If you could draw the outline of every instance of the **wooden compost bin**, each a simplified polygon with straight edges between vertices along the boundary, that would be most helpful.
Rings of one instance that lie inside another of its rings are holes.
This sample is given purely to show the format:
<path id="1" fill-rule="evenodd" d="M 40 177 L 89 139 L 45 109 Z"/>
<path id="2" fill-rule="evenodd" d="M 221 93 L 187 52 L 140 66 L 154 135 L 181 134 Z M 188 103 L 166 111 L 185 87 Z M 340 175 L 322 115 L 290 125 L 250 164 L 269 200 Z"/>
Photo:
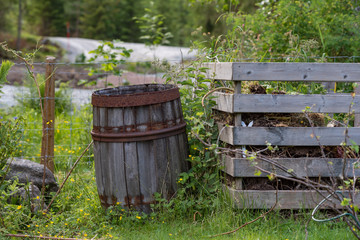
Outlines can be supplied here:
<path id="1" fill-rule="evenodd" d="M 359 145 L 360 141 L 359 114 L 360 110 L 360 95 L 353 98 L 350 94 L 296 95 L 248 94 L 241 94 L 241 82 L 246 81 L 331 82 L 360 82 L 360 64 L 346 63 L 206 63 L 205 67 L 209 68 L 207 74 L 209 78 L 228 81 L 234 81 L 235 89 L 234 94 L 215 92 L 216 110 L 234 115 L 234 124 L 230 126 L 219 123 L 220 140 L 230 145 L 238 147 L 245 146 L 266 146 L 266 141 L 274 146 L 287 146 L 296 148 L 301 146 L 310 147 L 319 146 L 316 136 L 320 137 L 319 142 L 324 146 L 339 146 L 344 140 L 345 127 L 241 127 L 242 114 L 293 113 L 302 113 L 306 107 L 311 107 L 311 111 L 317 113 L 349 113 L 350 102 L 354 102 L 352 109 L 355 113 L 355 127 L 348 128 L 348 136 Z M 247 190 L 243 184 L 245 180 L 265 179 L 267 174 L 255 175 L 255 167 L 245 158 L 241 155 L 231 156 L 222 154 L 221 159 L 224 166 L 223 171 L 231 178 L 231 183 L 224 184 L 224 188 L 229 192 L 236 205 L 240 208 L 270 208 L 275 203 L 276 195 L 276 190 Z M 338 177 L 342 174 L 343 158 L 311 158 L 305 156 L 301 158 L 279 158 L 273 159 L 284 165 L 302 177 L 317 178 Z M 314 208 L 324 197 L 312 190 L 279 190 L 277 208 L 286 209 Z M 347 159 L 347 177 L 352 177 L 352 164 L 356 159 Z M 274 171 L 270 164 L 256 160 L 259 165 L 268 171 Z M 291 176 L 277 169 L 276 174 Z M 360 176 L 360 172 L 357 168 L 354 175 Z M 359 202 L 359 197 L 355 197 L 356 202 Z"/>
<path id="2" fill-rule="evenodd" d="M 146 84 L 104 89 L 94 92 L 92 96 L 93 114 L 93 129 L 91 133 L 94 140 L 94 146 L 96 181 L 101 204 L 105 207 L 118 204 L 126 208 L 133 208 L 145 212 L 150 212 L 150 204 L 155 202 L 153 194 L 157 192 L 167 199 L 171 198 L 176 192 L 179 172 L 188 171 L 187 156 L 187 138 L 185 130 L 186 125 L 183 118 L 179 90 L 175 85 L 153 84 Z"/>

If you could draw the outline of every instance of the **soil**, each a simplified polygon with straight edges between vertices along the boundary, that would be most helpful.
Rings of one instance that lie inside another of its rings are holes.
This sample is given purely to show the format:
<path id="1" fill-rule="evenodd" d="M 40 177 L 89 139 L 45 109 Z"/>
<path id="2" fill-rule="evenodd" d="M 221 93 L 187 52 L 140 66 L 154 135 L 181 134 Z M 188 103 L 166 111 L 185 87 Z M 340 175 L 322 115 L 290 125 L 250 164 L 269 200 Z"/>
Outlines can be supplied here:
<path id="1" fill-rule="evenodd" d="M 303 113 L 250 113 L 241 113 L 242 120 L 245 124 L 249 124 L 253 120 L 253 127 L 311 127 L 311 124 Z M 213 111 L 214 118 L 216 122 L 222 123 L 230 125 L 234 125 L 234 120 L 235 114 L 227 113 L 216 110 Z M 323 114 L 315 113 L 309 113 L 308 115 L 310 119 L 313 123 L 315 127 L 326 126 L 325 122 L 325 118 Z"/>

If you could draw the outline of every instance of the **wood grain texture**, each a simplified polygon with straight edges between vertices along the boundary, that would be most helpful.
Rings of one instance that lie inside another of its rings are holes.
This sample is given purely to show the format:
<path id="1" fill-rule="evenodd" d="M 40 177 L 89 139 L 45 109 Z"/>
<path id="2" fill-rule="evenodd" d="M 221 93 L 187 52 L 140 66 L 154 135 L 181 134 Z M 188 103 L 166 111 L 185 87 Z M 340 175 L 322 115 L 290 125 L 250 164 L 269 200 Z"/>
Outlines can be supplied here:
<path id="1" fill-rule="evenodd" d="M 171 195 L 171 182 L 169 168 L 170 170 L 170 164 L 168 154 L 167 146 L 167 142 L 165 138 L 161 138 L 161 139 L 152 140 L 154 141 L 154 150 L 156 158 L 156 163 L 157 177 L 158 179 L 156 189 L 158 190 L 157 192 L 161 193 L 164 198 L 168 199 Z"/>
<path id="2" fill-rule="evenodd" d="M 354 120 L 354 126 L 356 127 L 360 127 L 360 113 L 356 114 L 355 113 Z M 357 84 L 359 85 L 355 88 L 355 92 L 357 96 L 360 94 L 360 87 L 359 83 L 360 85 L 359 81 Z M 356 108 L 356 105 L 355 106 Z"/>
<path id="3" fill-rule="evenodd" d="M 45 84 L 43 106 L 43 114 L 44 112 L 43 121 L 42 143 L 41 150 L 41 164 L 45 164 L 53 173 L 55 168 L 54 161 L 54 139 L 55 117 L 55 65 L 52 63 L 55 63 L 55 57 L 46 57 L 46 73 L 45 77 L 46 79 Z"/>
<path id="4" fill-rule="evenodd" d="M 342 169 L 344 161 L 342 158 L 271 158 L 271 160 L 276 162 L 284 166 L 288 169 L 292 169 L 298 176 L 305 177 L 338 177 L 342 176 Z M 255 175 L 256 168 L 254 166 L 255 162 L 257 167 L 260 167 L 268 171 L 273 172 L 279 175 L 286 176 L 291 176 L 290 174 L 281 170 L 275 168 L 269 163 L 256 159 L 252 161 L 242 158 L 233 158 L 224 154 L 221 158 L 224 167 L 223 171 L 231 176 L 236 177 L 265 177 L 269 174 L 263 173 L 260 175 Z M 354 162 L 356 162 L 356 159 L 347 159 L 346 164 L 346 177 L 353 177 L 353 173 L 352 168 Z M 355 169 L 355 175 L 358 176 L 360 175 L 360 169 Z"/>
<path id="5" fill-rule="evenodd" d="M 233 111 L 241 113 L 268 113 L 272 112 L 277 113 L 301 113 L 306 107 L 310 107 L 312 112 L 321 113 L 348 113 L 350 104 L 352 103 L 353 99 L 351 95 L 342 95 L 338 94 L 334 95 L 282 95 L 260 94 L 240 94 L 238 95 L 234 95 L 234 104 Z M 352 109 L 356 113 L 360 113 L 360 96 L 356 96 L 354 100 L 354 105 Z M 226 101 L 231 101 L 230 96 L 224 96 L 221 100 L 225 101 L 217 108 L 223 107 Z M 218 109 L 224 111 L 228 109 Z"/>
<path id="6" fill-rule="evenodd" d="M 219 92 L 215 92 L 211 95 L 215 97 L 214 99 L 216 103 L 214 109 L 225 112 L 229 113 L 233 113 L 234 111 L 234 94 L 225 93 Z"/>
<path id="7" fill-rule="evenodd" d="M 202 67 L 204 67 L 208 68 L 205 75 L 206 75 L 206 77 L 211 79 L 228 80 L 233 80 L 233 64 L 228 62 L 224 63 L 203 63 Z"/>
<path id="8" fill-rule="evenodd" d="M 170 164 L 170 168 L 169 170 L 171 182 L 173 193 L 175 193 L 177 188 L 177 182 L 179 178 L 179 175 L 181 171 L 181 162 L 183 158 L 181 156 L 178 143 L 177 137 L 176 135 L 167 138 L 168 144 L 168 151 L 171 155 L 170 160 L 169 158 Z"/>
<path id="9" fill-rule="evenodd" d="M 234 205 L 238 208 L 257 209 L 268 209 L 272 207 L 276 201 L 276 190 L 237 190 L 228 186 L 224 186 L 224 190 L 229 193 Z M 325 191 L 321 191 L 322 194 L 312 190 L 278 190 L 278 203 L 275 209 L 312 209 L 322 200 L 329 194 Z M 341 209 L 342 207 L 339 201 L 334 200 L 333 204 L 329 202 L 324 203 L 323 208 L 328 208 L 335 207 Z M 355 199 L 355 203 L 358 204 L 360 203 L 360 197 L 358 193 Z M 348 194 L 344 193 L 344 196 L 348 196 Z"/>
<path id="10" fill-rule="evenodd" d="M 108 204 L 115 204 L 119 203 L 122 207 L 129 206 L 129 203 L 125 197 L 128 195 L 126 183 L 125 165 L 124 158 L 124 143 L 109 143 L 109 173 L 105 173 L 111 175 L 112 184 L 109 186 L 105 186 L 111 189 L 112 202 Z"/>
<path id="11" fill-rule="evenodd" d="M 207 63 L 205 66 L 209 68 L 207 72 L 207 77 L 222 80 L 249 81 L 305 81 L 303 82 L 311 81 L 346 82 L 360 82 L 360 64 L 356 63 L 278 63 L 280 62 L 272 63 L 251 63 Z"/>
<path id="12" fill-rule="evenodd" d="M 98 193 L 100 196 L 104 195 L 104 185 L 102 176 L 102 172 L 101 165 L 102 167 L 101 154 L 101 148 L 100 143 L 102 143 L 98 141 L 94 141 L 94 157 L 95 167 L 96 181 Z"/>
<path id="13" fill-rule="evenodd" d="M 154 153 L 152 143 L 152 141 L 146 141 L 142 142 L 137 142 L 137 152 L 139 173 L 140 189 L 140 193 L 141 203 L 140 207 L 142 212 L 149 213 L 151 212 L 150 204 L 154 202 L 153 194 L 157 191 L 156 187 L 157 185 L 157 181 L 155 165 Z"/>
<path id="14" fill-rule="evenodd" d="M 230 126 L 225 128 L 220 135 L 220 140 L 221 140 L 232 145 L 266 145 L 266 142 L 279 146 L 317 146 L 319 145 L 316 139 L 318 135 L 320 143 L 324 146 L 339 146 L 344 140 L 344 134 L 345 128 L 341 127 L 315 127 L 314 129 L 307 127 L 253 127 L 251 128 Z M 355 127 L 353 128 L 349 128 L 348 132 L 349 138 L 358 143 L 360 142 L 360 128 Z M 223 128 L 224 124 L 218 124 L 219 130 Z M 313 129 L 315 134 L 313 136 Z"/>
<path id="15" fill-rule="evenodd" d="M 103 142 L 99 142 L 101 151 L 100 149 L 101 169 L 101 173 L 100 175 L 102 179 L 103 189 L 102 195 L 100 195 L 100 196 L 102 203 L 107 204 L 111 204 L 112 200 L 111 199 L 112 195 L 111 188 L 110 183 L 111 185 L 111 178 L 109 172 L 109 153 L 108 144 Z"/>
<path id="16" fill-rule="evenodd" d="M 126 179 L 127 193 L 128 193 L 127 197 L 128 201 L 131 205 L 131 206 L 135 206 L 135 209 L 140 210 L 139 205 L 141 204 L 140 189 L 140 183 L 139 170 L 137 152 L 137 144 L 138 143 L 134 142 L 127 143 L 129 142 L 125 143 L 124 144 L 125 167 Z"/>

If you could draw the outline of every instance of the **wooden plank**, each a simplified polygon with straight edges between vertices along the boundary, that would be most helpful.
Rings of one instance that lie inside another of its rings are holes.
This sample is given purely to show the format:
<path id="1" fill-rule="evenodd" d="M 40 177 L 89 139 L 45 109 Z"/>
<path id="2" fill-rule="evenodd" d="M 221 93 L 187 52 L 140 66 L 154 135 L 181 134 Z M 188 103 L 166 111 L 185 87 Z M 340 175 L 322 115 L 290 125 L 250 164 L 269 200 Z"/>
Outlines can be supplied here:
<path id="1" fill-rule="evenodd" d="M 93 109 L 93 126 L 99 126 L 100 122 L 99 124 L 100 121 L 99 118 L 99 112 L 98 107 L 94 106 Z"/>
<path id="2" fill-rule="evenodd" d="M 242 119 L 241 114 L 235 114 L 235 117 L 234 122 L 235 126 L 242 126 Z M 234 91 L 235 89 L 234 94 L 236 95 L 241 94 L 241 82 L 235 82 L 235 87 Z"/>
<path id="3" fill-rule="evenodd" d="M 164 117 L 164 123 L 168 124 L 167 125 L 167 127 L 171 127 L 175 125 L 176 119 L 176 114 L 173 108 L 173 103 L 169 101 L 162 104 L 162 105 Z"/>
<path id="4" fill-rule="evenodd" d="M 307 127 L 253 127 L 251 128 L 230 126 L 225 128 L 220 135 L 220 140 L 221 140 L 232 145 L 266 145 L 266 142 L 279 146 L 317 146 L 319 145 L 316 139 L 317 135 L 321 144 L 325 146 L 339 146 L 344 140 L 344 135 L 345 127 L 313 127 L 315 128 Z M 348 128 L 348 135 L 354 142 L 360 143 L 360 128 L 356 127 Z M 221 124 L 218 124 L 220 130 L 225 125 Z M 314 129 L 315 135 L 312 134 Z"/>
<path id="5" fill-rule="evenodd" d="M 190 167 L 190 162 L 187 161 L 188 156 L 187 139 L 187 133 L 177 134 L 177 144 L 179 147 L 179 149 L 181 161 L 180 160 L 181 172 L 183 172 L 188 171 Z"/>
<path id="6" fill-rule="evenodd" d="M 109 162 L 111 163 L 110 168 L 109 170 L 112 177 L 111 178 L 112 182 L 110 187 L 112 188 L 112 194 L 115 198 L 116 199 L 112 199 L 114 204 L 116 204 L 115 201 L 120 203 L 120 205 L 124 207 L 129 205 L 127 204 L 129 204 L 126 200 L 127 192 L 125 168 L 124 155 L 124 148 L 123 143 L 108 143 L 109 145 L 109 156 L 111 159 Z"/>
<path id="7" fill-rule="evenodd" d="M 150 116 L 149 106 L 139 106 L 141 107 L 136 107 L 136 130 L 140 132 L 144 132 L 149 130 Z"/>
<path id="8" fill-rule="evenodd" d="M 354 122 L 354 126 L 356 127 L 360 127 L 360 114 L 355 114 L 354 119 L 355 117 Z M 357 95 L 359 95 L 360 93 L 360 83 L 358 83 L 358 85 L 355 89 L 356 96 Z M 353 107 L 356 107 L 356 103 L 355 106 Z"/>
<path id="9" fill-rule="evenodd" d="M 319 113 L 348 113 L 350 104 L 352 103 L 353 99 L 351 95 L 316 95 L 282 95 L 260 94 L 234 94 L 234 105 L 233 112 L 254 113 L 268 113 L 272 112 L 277 113 L 300 113 L 307 107 L 311 107 L 311 111 Z M 360 113 L 360 96 L 356 96 L 354 100 L 354 105 L 352 109 L 356 113 Z M 222 107 L 227 102 L 231 101 L 231 96 L 222 96 L 226 99 L 217 108 Z M 224 108 L 218 110 L 225 111 L 228 109 Z"/>
<path id="10" fill-rule="evenodd" d="M 175 116 L 175 123 L 178 124 L 183 121 L 183 116 L 181 103 L 180 98 L 178 99 L 176 99 L 172 101 L 172 105 Z"/>
<path id="11" fill-rule="evenodd" d="M 146 141 L 142 142 L 137 142 L 137 152 L 139 167 L 140 194 L 141 198 L 141 207 L 140 205 L 141 211 L 150 214 L 151 210 L 150 204 L 154 202 L 153 194 L 156 192 L 157 180 L 155 165 L 154 150 L 153 151 L 152 141 Z"/>
<path id="12" fill-rule="evenodd" d="M 104 196 L 104 186 L 102 174 L 102 170 L 101 153 L 101 149 L 100 142 L 98 141 L 94 141 L 94 156 L 95 168 L 96 180 L 97 188 L 99 196 L 103 196 Z M 101 198 L 100 199 L 102 202 Z"/>
<path id="13" fill-rule="evenodd" d="M 121 127 L 124 125 L 124 121 L 123 110 L 122 108 L 108 108 L 108 126 L 111 127 Z"/>
<path id="14" fill-rule="evenodd" d="M 104 195 L 100 196 L 101 201 L 104 206 L 108 206 L 112 204 L 112 200 L 111 198 L 112 194 L 111 190 L 112 186 L 110 185 L 111 183 L 110 168 L 109 163 L 110 159 L 109 154 L 108 143 L 104 142 L 100 142 L 100 155 L 101 175 L 103 187 L 103 194 Z"/>
<path id="15" fill-rule="evenodd" d="M 271 160 L 276 162 L 284 166 L 288 169 L 292 169 L 294 173 L 299 176 L 304 177 L 338 177 L 342 176 L 342 171 L 344 160 L 341 158 L 272 158 Z M 224 171 L 231 176 L 236 177 L 265 177 L 269 174 L 263 173 L 260 175 L 255 175 L 256 168 L 253 166 L 256 161 L 256 166 L 283 176 L 291 176 L 291 175 L 281 170 L 275 168 L 271 164 L 261 160 L 256 160 L 251 161 L 247 159 L 241 158 L 233 158 L 227 155 L 222 157 L 222 163 L 224 166 Z M 353 173 L 352 168 L 354 162 L 356 162 L 356 159 L 347 159 L 346 168 L 346 173 L 345 173 L 347 177 L 353 177 Z M 358 176 L 360 175 L 360 169 L 355 169 L 355 175 Z"/>
<path id="16" fill-rule="evenodd" d="M 356 82 L 360 81 L 360 65 L 357 63 L 278 63 L 280 62 L 272 63 L 249 63 L 241 62 L 233 63 L 226 62 L 222 63 L 207 63 L 202 65 L 209 68 L 206 74 L 207 77 L 222 80 L 249 81 L 317 81 L 340 82 Z"/>
<path id="17" fill-rule="evenodd" d="M 163 113 L 162 104 L 153 104 L 155 105 L 150 105 L 150 116 L 151 126 L 152 130 L 159 129 L 163 128 Z"/>
<path id="18" fill-rule="evenodd" d="M 356 63 L 280 63 L 232 63 L 233 69 L 233 80 L 250 81 L 259 81 L 263 80 L 268 81 L 311 81 L 346 82 L 356 82 L 360 81 L 360 64 Z"/>
<path id="19" fill-rule="evenodd" d="M 223 80 L 233 80 L 233 67 L 232 63 L 227 62 L 223 63 L 203 63 L 202 67 L 210 68 L 206 71 L 206 74 L 205 74 L 207 78 Z"/>
<path id="20" fill-rule="evenodd" d="M 232 145 L 234 145 L 234 131 L 233 126 L 229 126 L 229 127 L 221 123 L 216 124 L 218 125 L 219 135 L 219 139 L 224 142 L 228 143 Z"/>
<path id="21" fill-rule="evenodd" d="M 224 190 L 229 194 L 232 200 L 234 205 L 238 208 L 257 209 L 268 209 L 272 207 L 276 201 L 276 190 L 236 190 L 228 186 L 224 186 Z M 315 208 L 317 204 L 327 196 L 328 196 L 328 192 L 324 191 L 321 191 L 322 195 L 313 190 L 278 190 L 278 203 L 275 209 L 311 209 Z M 342 207 L 338 201 L 333 204 L 329 202 L 324 203 L 323 208 L 328 208 L 335 207 L 339 209 Z M 355 203 L 358 204 L 360 203 L 360 196 L 358 193 L 355 198 Z M 344 196 L 348 196 L 348 192 L 343 192 Z"/>
<path id="22" fill-rule="evenodd" d="M 178 146 L 177 136 L 171 136 L 167 138 L 167 142 L 168 150 L 170 161 L 170 169 L 169 169 L 171 185 L 174 193 L 176 192 L 177 188 L 177 182 L 179 179 L 179 175 L 181 171 L 181 161 L 185 160 L 181 158 L 181 154 L 179 150 L 179 144 Z"/>
<path id="23" fill-rule="evenodd" d="M 153 195 L 156 191 L 157 182 L 155 164 L 155 159 L 152 141 L 145 141 L 141 142 L 137 142 L 137 153 L 139 174 L 140 194 L 141 205 L 139 206 L 142 212 L 149 213 L 151 212 L 150 203 L 154 202 Z M 144 132 L 149 131 L 150 115 L 150 106 L 141 106 L 136 108 L 136 125 L 137 131 Z"/>
<path id="24" fill-rule="evenodd" d="M 138 206 L 142 203 L 141 202 L 140 183 L 138 162 L 137 151 L 137 147 L 136 142 L 132 142 L 128 143 L 124 143 L 125 168 L 126 177 L 127 193 L 127 200 L 130 204 L 130 206 L 134 206 L 136 210 L 140 210 Z"/>
<path id="25" fill-rule="evenodd" d="M 124 150 L 125 172 L 126 176 L 127 196 L 127 202 L 129 202 L 131 206 L 135 206 L 136 210 L 140 210 L 138 206 L 141 203 L 139 175 L 138 161 L 137 150 L 137 142 L 125 142 L 124 145 Z M 135 124 L 135 112 L 134 108 L 124 108 L 124 125 L 126 126 L 125 131 L 127 132 L 132 131 L 133 127 Z"/>
<path id="26" fill-rule="evenodd" d="M 225 112 L 229 113 L 233 113 L 234 111 L 234 94 L 225 93 L 219 92 L 215 92 L 212 94 L 215 98 L 214 99 L 216 103 L 214 109 Z"/>
<path id="27" fill-rule="evenodd" d="M 134 128 L 135 123 L 135 114 L 134 107 L 130 107 L 128 108 L 124 108 L 123 112 L 124 116 L 124 120 L 125 132 L 132 132 Z"/>
<path id="28" fill-rule="evenodd" d="M 171 187 L 170 180 L 170 175 L 169 171 L 170 165 L 169 159 L 167 155 L 172 153 L 168 153 L 166 140 L 165 138 L 161 138 L 159 139 L 153 140 L 154 142 L 154 150 L 156 158 L 156 176 L 158 180 L 157 183 L 156 192 L 161 193 L 162 197 L 169 199 L 172 195 L 170 191 Z"/>

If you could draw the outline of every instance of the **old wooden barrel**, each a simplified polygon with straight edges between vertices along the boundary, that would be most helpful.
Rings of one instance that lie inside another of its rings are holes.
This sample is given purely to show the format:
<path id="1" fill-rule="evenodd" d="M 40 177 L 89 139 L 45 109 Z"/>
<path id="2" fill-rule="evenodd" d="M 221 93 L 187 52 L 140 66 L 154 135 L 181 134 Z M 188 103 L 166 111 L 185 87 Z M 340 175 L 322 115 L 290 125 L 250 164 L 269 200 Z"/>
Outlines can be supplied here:
<path id="1" fill-rule="evenodd" d="M 168 199 L 175 194 L 180 172 L 188 171 L 187 154 L 187 139 L 185 129 L 186 125 L 183 118 L 179 90 L 175 85 L 154 84 L 147 84 L 143 85 L 124 86 L 96 91 L 92 94 L 93 116 L 93 129 L 91 133 L 94 141 L 94 148 L 96 181 L 101 204 L 105 207 L 112 205 L 120 204 L 125 208 L 133 208 L 145 212 L 150 212 L 150 204 L 154 202 L 153 194 L 156 192 L 161 193 L 163 197 Z"/>

